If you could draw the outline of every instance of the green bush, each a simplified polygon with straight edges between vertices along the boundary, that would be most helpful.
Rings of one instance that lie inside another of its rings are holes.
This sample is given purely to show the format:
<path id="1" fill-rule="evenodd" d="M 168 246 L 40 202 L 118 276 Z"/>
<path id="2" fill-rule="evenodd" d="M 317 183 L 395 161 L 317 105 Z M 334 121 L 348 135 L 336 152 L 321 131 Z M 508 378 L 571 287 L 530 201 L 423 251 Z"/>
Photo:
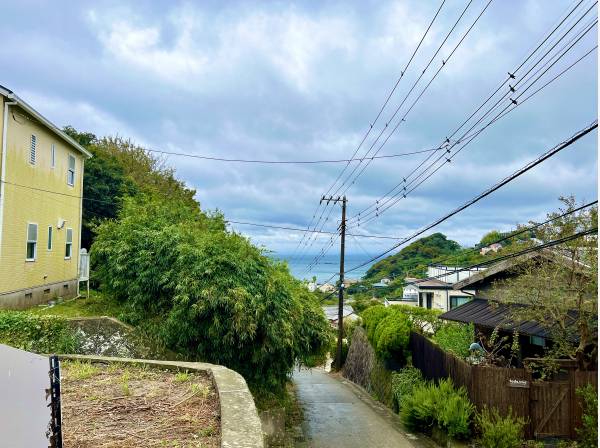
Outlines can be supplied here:
<path id="1" fill-rule="evenodd" d="M 392 373 L 392 389 L 395 402 L 399 409 L 402 409 L 404 400 L 412 394 L 415 387 L 422 386 L 425 382 L 419 369 L 412 367 L 406 367 L 397 372 Z"/>
<path id="2" fill-rule="evenodd" d="M 429 309 L 416 306 L 406 305 L 394 305 L 394 310 L 401 312 L 407 316 L 408 316 L 410 322 L 413 329 L 414 330 L 427 333 L 431 332 L 435 333 L 442 324 L 444 323 L 437 317 L 443 312 L 439 310 Z"/>
<path id="3" fill-rule="evenodd" d="M 503 418 L 495 407 L 490 411 L 486 406 L 477 416 L 476 421 L 480 437 L 480 443 L 483 448 L 520 448 L 523 442 L 523 431 L 526 421 L 522 418 L 513 416 L 510 408 L 508 414 Z"/>
<path id="4" fill-rule="evenodd" d="M 467 439 L 471 433 L 471 422 L 475 407 L 470 403 L 465 388 L 455 389 L 450 379 L 442 379 L 438 385 L 431 383 L 414 386 L 412 394 L 405 398 L 401 410 L 402 421 L 411 429 L 429 432 L 434 425 L 443 430 L 451 437 L 457 439 Z"/>
<path id="5" fill-rule="evenodd" d="M 102 289 L 122 303 L 128 322 L 142 326 L 171 349 L 180 353 L 190 360 L 201 360 L 225 365 L 241 373 L 252 386 L 270 389 L 282 388 L 297 362 L 314 362 L 316 357 L 324 357 L 330 346 L 330 327 L 315 296 L 291 276 L 285 264 L 273 261 L 241 235 L 226 231 L 222 216 L 209 216 L 182 202 L 145 198 L 140 195 L 135 201 L 126 199 L 116 221 L 105 221 L 98 226 L 96 239 L 91 250 L 93 269 Z"/>
<path id="6" fill-rule="evenodd" d="M 380 321 L 375 330 L 372 342 L 377 356 L 384 361 L 395 359 L 405 359 L 408 346 L 410 331 L 410 325 L 407 316 L 399 312 L 390 312 L 387 316 Z"/>
<path id="7" fill-rule="evenodd" d="M 56 316 L 41 316 L 26 312 L 10 311 L 0 311 L 0 342 L 20 349 L 44 354 L 59 353 L 64 354 L 77 352 L 79 344 L 75 331 L 69 326 L 66 319 Z"/>
<path id="8" fill-rule="evenodd" d="M 598 446 L 598 391 L 591 385 L 589 384 L 585 386 L 577 389 L 577 394 L 583 398 L 583 408 L 582 427 L 577 431 L 580 441 L 580 445 L 587 448 L 596 447 Z"/>
<path id="9" fill-rule="evenodd" d="M 390 308 L 387 308 L 382 305 L 376 305 L 368 308 L 364 311 L 361 316 L 364 326 L 366 330 L 368 340 L 373 343 L 375 331 L 380 321 L 384 319 L 388 315 Z"/>
<path id="10" fill-rule="evenodd" d="M 443 350 L 452 353 L 458 357 L 465 358 L 469 356 L 469 348 L 474 339 L 475 332 L 473 323 L 466 324 L 458 323 L 444 323 L 437 331 L 432 338 Z"/>

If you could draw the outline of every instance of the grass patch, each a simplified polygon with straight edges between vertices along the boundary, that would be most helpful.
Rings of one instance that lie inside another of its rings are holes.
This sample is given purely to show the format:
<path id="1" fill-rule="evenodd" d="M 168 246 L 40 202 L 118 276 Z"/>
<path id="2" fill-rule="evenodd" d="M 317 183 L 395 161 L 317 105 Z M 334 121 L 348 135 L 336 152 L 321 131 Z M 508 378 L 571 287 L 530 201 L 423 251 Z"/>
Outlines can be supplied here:
<path id="1" fill-rule="evenodd" d="M 189 373 L 185 372 L 179 372 L 175 375 L 174 380 L 174 381 L 179 383 L 186 382 L 190 380 L 190 376 Z"/>
<path id="2" fill-rule="evenodd" d="M 91 290 L 89 299 L 82 297 L 57 304 L 51 307 L 40 307 L 28 310 L 35 315 L 48 315 L 59 316 L 67 318 L 82 317 L 93 317 L 106 316 L 118 318 L 123 314 L 124 310 L 123 306 L 113 299 L 97 291 Z"/>
<path id="3" fill-rule="evenodd" d="M 69 362 L 62 361 L 61 364 L 62 367 L 70 377 L 76 380 L 82 380 L 90 378 L 95 375 L 99 374 L 99 369 L 93 364 L 88 362 L 82 361 L 67 361 Z"/>

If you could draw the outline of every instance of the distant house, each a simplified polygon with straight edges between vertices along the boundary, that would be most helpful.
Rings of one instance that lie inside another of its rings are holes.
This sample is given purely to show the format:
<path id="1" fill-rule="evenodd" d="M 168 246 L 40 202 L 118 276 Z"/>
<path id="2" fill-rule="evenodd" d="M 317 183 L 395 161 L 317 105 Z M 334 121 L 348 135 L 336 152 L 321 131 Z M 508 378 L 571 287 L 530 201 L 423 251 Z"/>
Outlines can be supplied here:
<path id="1" fill-rule="evenodd" d="M 335 291 L 335 286 L 328 283 L 324 283 L 324 284 L 319 285 L 317 289 L 322 292 L 325 293 L 327 293 Z"/>
<path id="2" fill-rule="evenodd" d="M 377 288 L 384 288 L 389 286 L 389 283 L 386 283 L 382 281 L 378 281 L 380 282 L 373 283 L 372 286 L 372 287 Z"/>
<path id="3" fill-rule="evenodd" d="M 311 292 L 314 292 L 317 288 L 317 284 L 314 282 L 308 282 L 306 285 L 308 290 Z"/>
<path id="4" fill-rule="evenodd" d="M 1 165 L 0 186 L 0 308 L 24 308 L 48 301 L 55 297 L 74 298 L 78 293 L 78 276 L 81 228 L 84 161 L 92 156 L 89 152 L 10 90 L 0 86 Z"/>
<path id="5" fill-rule="evenodd" d="M 447 283 L 453 284 L 466 279 L 477 273 L 478 273 L 486 269 L 485 267 L 471 268 L 466 269 L 458 266 L 432 265 L 427 267 L 427 277 L 437 279 Z"/>
<path id="6" fill-rule="evenodd" d="M 404 289 L 410 297 L 414 297 L 415 293 L 417 294 L 417 301 L 416 305 L 423 308 L 447 311 L 453 309 L 470 301 L 473 297 L 473 291 L 467 290 L 457 290 L 453 289 L 453 285 L 437 279 L 413 279 L 412 282 L 407 284 Z"/>
<path id="7" fill-rule="evenodd" d="M 476 296 L 485 296 L 497 281 L 505 280 L 519 275 L 519 268 L 523 265 L 537 259 L 552 263 L 557 263 L 557 268 L 564 269 L 564 257 L 556 252 L 547 250 L 545 251 L 535 251 L 515 258 L 511 258 L 494 264 L 490 266 L 486 269 L 473 275 L 468 278 L 453 284 L 454 290 L 463 290 L 467 288 L 474 291 Z"/>
<path id="8" fill-rule="evenodd" d="M 498 243 L 495 243 L 488 246 L 484 247 L 480 249 L 480 253 L 481 255 L 485 255 L 491 252 L 497 253 L 498 251 L 502 249 L 502 245 Z"/>
<path id="9" fill-rule="evenodd" d="M 388 278 L 382 278 L 381 281 L 381 283 L 386 284 L 386 285 L 390 284 L 391 280 Z"/>
<path id="10" fill-rule="evenodd" d="M 359 282 L 359 280 L 357 279 L 348 278 L 344 279 L 344 288 L 348 288 L 353 285 Z"/>
<path id="11" fill-rule="evenodd" d="M 332 326 L 337 327 L 338 317 L 338 305 L 333 305 L 331 306 L 324 306 L 322 307 L 326 317 Z M 352 306 L 348 305 L 343 305 L 343 319 L 348 319 L 353 320 L 358 318 L 354 313 Z"/>

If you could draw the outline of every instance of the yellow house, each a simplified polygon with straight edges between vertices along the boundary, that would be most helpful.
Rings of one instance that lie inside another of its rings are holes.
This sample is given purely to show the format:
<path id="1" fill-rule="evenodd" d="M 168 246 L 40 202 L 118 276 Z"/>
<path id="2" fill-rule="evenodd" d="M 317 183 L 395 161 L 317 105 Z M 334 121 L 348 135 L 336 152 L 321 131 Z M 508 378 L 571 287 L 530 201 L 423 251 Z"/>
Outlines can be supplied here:
<path id="1" fill-rule="evenodd" d="M 1 149 L 0 166 L 0 308 L 23 308 L 42 303 L 57 297 L 74 297 L 78 292 L 78 272 L 81 228 L 84 160 L 92 155 L 11 91 L 0 85 L 0 145 Z"/>

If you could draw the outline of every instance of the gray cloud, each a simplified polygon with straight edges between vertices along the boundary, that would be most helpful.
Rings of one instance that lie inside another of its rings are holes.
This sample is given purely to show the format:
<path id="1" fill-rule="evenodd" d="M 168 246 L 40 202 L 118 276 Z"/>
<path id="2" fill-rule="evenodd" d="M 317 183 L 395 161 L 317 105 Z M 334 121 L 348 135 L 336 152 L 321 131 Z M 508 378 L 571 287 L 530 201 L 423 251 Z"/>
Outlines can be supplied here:
<path id="1" fill-rule="evenodd" d="M 12 88 L 59 125 L 69 124 L 99 134 L 127 135 L 147 147 L 229 157 L 284 159 L 347 158 L 353 153 L 439 4 L 409 0 L 381 2 L 274 2 L 202 2 L 66 2 L 15 2 L 4 5 L 0 55 L 5 64 L 0 83 Z M 362 231 L 403 236 L 449 211 L 592 121 L 597 115 L 597 57 L 595 53 L 562 78 L 496 124 L 420 188 Z M 523 58 L 571 4 L 566 1 L 496 1 L 385 147 L 382 155 L 434 147 L 486 97 Z M 222 210 L 229 219 L 306 227 L 320 198 L 344 165 L 266 166 L 218 163 L 170 156 L 168 160 L 187 183 L 198 190 L 198 199 L 204 208 Z M 595 133 L 438 229 L 464 244 L 472 244 L 491 228 L 507 229 L 519 222 L 537 219 L 558 206 L 557 196 L 570 193 L 591 201 L 597 194 L 597 138 Z M 351 214 L 372 203 L 424 158 L 420 156 L 374 161 L 348 193 Z M 378 125 L 383 125 L 465 5 L 446 5 Z M 282 252 L 293 249 L 302 233 L 238 226 L 233 226 L 256 242 Z M 439 56 L 444 59 L 485 2 L 477 1 Z M 594 45 L 596 35 L 590 35 L 572 51 L 577 56 Z M 362 245 L 375 254 L 390 242 L 367 240 Z M 350 252 L 361 250 L 350 240 Z"/>

